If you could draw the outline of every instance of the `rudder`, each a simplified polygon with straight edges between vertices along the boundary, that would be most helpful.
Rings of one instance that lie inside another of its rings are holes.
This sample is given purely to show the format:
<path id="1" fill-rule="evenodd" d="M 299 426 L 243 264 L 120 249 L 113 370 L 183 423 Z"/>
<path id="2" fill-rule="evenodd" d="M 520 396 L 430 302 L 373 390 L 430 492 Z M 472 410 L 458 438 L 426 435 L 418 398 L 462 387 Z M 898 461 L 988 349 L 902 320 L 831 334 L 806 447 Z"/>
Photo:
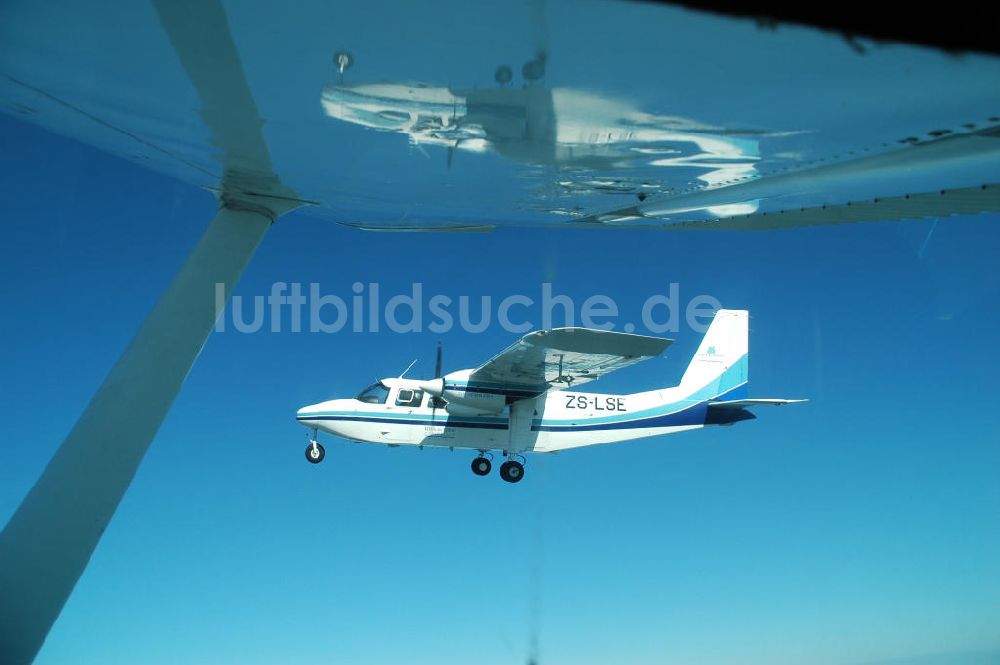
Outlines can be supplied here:
<path id="1" fill-rule="evenodd" d="M 749 314 L 747 310 L 731 310 L 719 309 L 716 314 L 697 351 L 690 363 L 681 380 L 681 386 L 694 392 L 704 389 L 714 397 L 733 391 L 736 387 L 745 386 L 748 379 L 748 356 Z"/>

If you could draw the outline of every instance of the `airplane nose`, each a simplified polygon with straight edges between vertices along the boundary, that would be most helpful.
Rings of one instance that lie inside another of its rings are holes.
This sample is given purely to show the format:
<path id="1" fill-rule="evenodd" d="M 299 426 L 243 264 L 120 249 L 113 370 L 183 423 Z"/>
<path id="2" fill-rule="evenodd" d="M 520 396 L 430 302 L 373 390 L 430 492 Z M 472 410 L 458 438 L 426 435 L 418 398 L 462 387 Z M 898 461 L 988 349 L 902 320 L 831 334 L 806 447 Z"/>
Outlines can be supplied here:
<path id="1" fill-rule="evenodd" d="M 315 415 L 318 411 L 317 405 L 311 405 L 300 408 L 297 412 L 296 415 L 297 420 L 301 421 L 310 419 L 311 416 Z"/>
<path id="2" fill-rule="evenodd" d="M 330 423 L 326 416 L 333 415 L 343 411 L 351 412 L 356 409 L 356 401 L 348 399 L 339 399 L 337 400 L 331 400 L 303 407 L 296 412 L 296 419 L 305 426 L 310 428 L 315 427 L 316 421 L 321 420 L 324 422 L 324 427 L 328 427 Z"/>

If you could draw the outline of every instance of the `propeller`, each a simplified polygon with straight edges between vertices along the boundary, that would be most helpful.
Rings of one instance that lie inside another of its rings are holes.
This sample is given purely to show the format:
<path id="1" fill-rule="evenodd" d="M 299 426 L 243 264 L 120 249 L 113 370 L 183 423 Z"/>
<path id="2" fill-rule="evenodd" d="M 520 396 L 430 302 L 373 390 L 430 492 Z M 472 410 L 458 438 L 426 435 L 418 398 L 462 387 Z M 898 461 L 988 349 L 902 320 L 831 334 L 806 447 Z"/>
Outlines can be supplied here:
<path id="1" fill-rule="evenodd" d="M 442 345 L 439 341 L 437 345 L 434 380 L 441 379 L 442 373 Z M 432 413 L 432 423 L 434 422 L 436 415 L 436 410 L 445 406 L 447 402 L 442 398 L 438 396 L 432 395 L 431 399 Z"/>

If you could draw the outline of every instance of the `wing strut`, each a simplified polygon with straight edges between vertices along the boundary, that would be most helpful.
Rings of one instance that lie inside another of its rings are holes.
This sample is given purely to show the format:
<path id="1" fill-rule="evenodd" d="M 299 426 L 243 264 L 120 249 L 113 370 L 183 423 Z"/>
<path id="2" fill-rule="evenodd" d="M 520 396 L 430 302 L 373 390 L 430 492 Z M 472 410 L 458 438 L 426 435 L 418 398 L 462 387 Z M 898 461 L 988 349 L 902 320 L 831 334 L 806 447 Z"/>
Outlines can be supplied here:
<path id="1" fill-rule="evenodd" d="M 32 662 L 103 534 L 151 442 L 217 319 L 215 296 L 216 284 L 223 284 L 227 298 L 273 220 L 261 213 L 221 209 L 168 289 L 113 368 L 41 476 L 0 535 L 0 651 L 6 664 L 23 665 Z"/>
<path id="2" fill-rule="evenodd" d="M 274 219 L 303 203 L 275 175 L 258 111 L 245 77 L 222 4 L 216 0 L 153 0 L 164 28 L 202 104 L 201 114 L 222 167 L 219 191 L 221 208 L 164 295 L 143 324 L 41 476 L 0 535 L 0 655 L 5 665 L 29 665 L 34 659 L 94 551 L 151 442 L 219 316 L 215 293 L 220 284 L 227 298 Z"/>

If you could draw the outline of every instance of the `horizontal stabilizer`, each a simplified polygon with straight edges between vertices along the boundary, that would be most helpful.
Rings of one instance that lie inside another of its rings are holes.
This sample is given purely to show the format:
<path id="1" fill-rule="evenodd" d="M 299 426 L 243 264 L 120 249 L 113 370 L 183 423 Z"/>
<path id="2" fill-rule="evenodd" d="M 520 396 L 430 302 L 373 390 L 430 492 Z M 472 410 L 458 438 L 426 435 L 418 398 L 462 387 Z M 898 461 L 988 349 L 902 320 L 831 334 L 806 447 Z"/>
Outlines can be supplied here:
<path id="1" fill-rule="evenodd" d="M 709 402 L 708 406 L 711 408 L 717 408 L 724 409 L 733 408 L 733 409 L 750 407 L 760 405 L 767 405 L 782 406 L 788 404 L 803 403 L 809 401 L 806 399 L 774 399 L 760 398 L 758 399 L 748 399 L 724 401 Z"/>
<path id="2" fill-rule="evenodd" d="M 706 413 L 705 422 L 706 425 L 730 425 L 742 421 L 755 419 L 756 417 L 753 413 L 743 408 L 709 408 Z"/>

